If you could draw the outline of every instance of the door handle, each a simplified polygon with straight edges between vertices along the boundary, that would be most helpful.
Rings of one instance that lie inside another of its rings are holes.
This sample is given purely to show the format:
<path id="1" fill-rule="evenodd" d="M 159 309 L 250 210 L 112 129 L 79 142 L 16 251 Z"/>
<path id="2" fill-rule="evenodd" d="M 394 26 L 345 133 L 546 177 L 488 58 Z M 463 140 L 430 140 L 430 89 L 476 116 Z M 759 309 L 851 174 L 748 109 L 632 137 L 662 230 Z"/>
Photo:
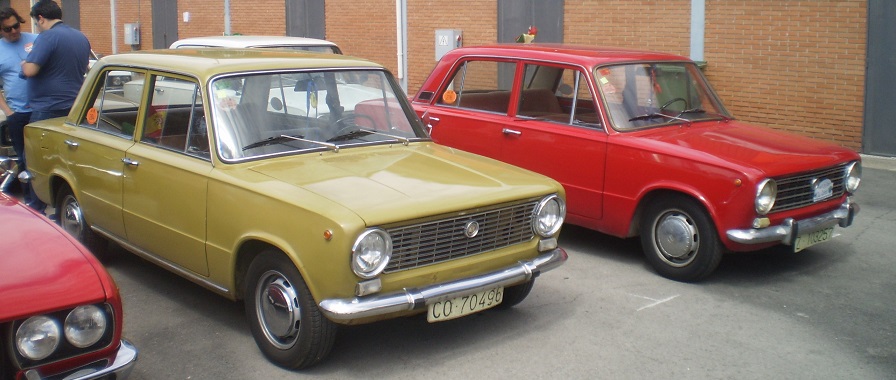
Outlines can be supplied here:
<path id="1" fill-rule="evenodd" d="M 71 140 L 64 140 L 64 142 L 67 146 L 72 147 L 78 147 L 79 145 L 79 143 Z"/>
<path id="2" fill-rule="evenodd" d="M 519 131 L 507 128 L 503 128 L 502 131 L 505 135 L 513 135 L 520 136 L 522 133 Z"/>
<path id="3" fill-rule="evenodd" d="M 122 158 L 121 161 L 126 165 L 135 167 L 139 165 L 139 162 L 128 158 Z"/>

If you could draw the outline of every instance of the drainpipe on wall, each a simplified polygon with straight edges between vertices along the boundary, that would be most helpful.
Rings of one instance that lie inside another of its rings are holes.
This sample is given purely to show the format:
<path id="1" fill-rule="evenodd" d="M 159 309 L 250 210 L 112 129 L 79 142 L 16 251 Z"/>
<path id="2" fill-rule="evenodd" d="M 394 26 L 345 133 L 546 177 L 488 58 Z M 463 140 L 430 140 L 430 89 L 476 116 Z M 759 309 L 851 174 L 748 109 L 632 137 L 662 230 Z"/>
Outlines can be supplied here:
<path id="1" fill-rule="evenodd" d="M 691 19 L 690 42 L 690 58 L 697 63 L 700 68 L 703 68 L 707 65 L 704 57 L 704 43 L 705 21 L 705 0 L 691 0 Z"/>
<path id="2" fill-rule="evenodd" d="M 117 43 L 116 24 L 117 26 L 116 17 L 116 0 L 110 0 L 111 26 L 111 36 L 112 50 L 112 54 L 117 54 L 118 50 L 117 47 Z"/>
<path id="3" fill-rule="evenodd" d="M 407 94 L 408 86 L 406 73 L 407 59 L 407 0 L 396 0 L 397 48 L 397 76 L 401 87 Z"/>
<path id="4" fill-rule="evenodd" d="M 230 8 L 230 0 L 224 0 L 224 35 L 230 35 L 231 33 L 231 28 L 230 21 L 231 23 Z"/>

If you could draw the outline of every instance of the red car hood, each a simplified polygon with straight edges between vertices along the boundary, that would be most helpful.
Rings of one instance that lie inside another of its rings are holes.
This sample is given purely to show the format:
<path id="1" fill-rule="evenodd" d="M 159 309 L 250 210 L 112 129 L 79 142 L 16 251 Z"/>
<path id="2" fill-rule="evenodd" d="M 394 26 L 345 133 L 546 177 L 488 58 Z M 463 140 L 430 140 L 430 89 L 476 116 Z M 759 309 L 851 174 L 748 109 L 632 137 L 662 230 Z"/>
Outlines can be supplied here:
<path id="1" fill-rule="evenodd" d="M 756 173 L 766 176 L 775 176 L 827 167 L 841 163 L 860 159 L 855 151 L 829 142 L 748 124 L 733 120 L 728 122 L 706 122 L 647 130 L 628 135 L 649 145 L 648 151 L 657 150 L 676 156 L 681 156 L 696 160 L 728 167 L 736 165 L 740 171 Z"/>
<path id="2" fill-rule="evenodd" d="M 103 283 L 105 272 L 93 256 L 72 238 L 46 218 L 40 217 L 21 204 L 5 195 L 0 195 L 0 230 L 6 234 L 0 241 L 0 322 L 86 303 L 101 302 L 106 299 Z"/>

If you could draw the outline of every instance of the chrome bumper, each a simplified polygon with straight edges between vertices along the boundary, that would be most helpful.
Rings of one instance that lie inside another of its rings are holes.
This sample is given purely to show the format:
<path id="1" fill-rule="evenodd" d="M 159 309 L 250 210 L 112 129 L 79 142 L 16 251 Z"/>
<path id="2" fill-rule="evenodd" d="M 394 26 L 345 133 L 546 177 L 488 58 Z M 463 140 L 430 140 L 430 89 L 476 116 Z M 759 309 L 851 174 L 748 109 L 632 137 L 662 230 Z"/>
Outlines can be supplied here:
<path id="1" fill-rule="evenodd" d="M 448 299 L 476 293 L 480 291 L 503 286 L 509 286 L 527 281 L 536 277 L 542 273 L 556 268 L 566 261 L 568 257 L 567 253 L 561 248 L 556 248 L 537 257 L 530 261 L 521 261 L 514 265 L 492 272 L 444 283 L 430 285 L 425 287 L 409 289 L 381 295 L 343 299 L 331 299 L 323 300 L 319 305 L 323 313 L 330 319 L 334 321 L 344 321 L 398 312 L 424 308 L 429 304 Z"/>
<path id="2" fill-rule="evenodd" d="M 64 377 L 58 376 L 43 377 L 35 370 L 26 371 L 25 376 L 27 380 L 47 379 L 84 380 L 99 379 L 103 378 L 124 379 L 128 377 L 137 359 L 138 353 L 137 349 L 128 341 L 122 339 L 114 361 L 105 365 L 101 364 L 93 364 L 82 367 Z"/>
<path id="3" fill-rule="evenodd" d="M 734 229 L 726 231 L 727 237 L 734 242 L 745 244 L 756 244 L 772 242 L 778 242 L 791 246 L 800 234 L 813 232 L 838 225 L 845 228 L 851 225 L 855 216 L 860 210 L 860 206 L 848 198 L 839 208 L 830 212 L 806 219 L 797 221 L 791 218 L 785 219 L 781 225 L 757 229 Z"/>

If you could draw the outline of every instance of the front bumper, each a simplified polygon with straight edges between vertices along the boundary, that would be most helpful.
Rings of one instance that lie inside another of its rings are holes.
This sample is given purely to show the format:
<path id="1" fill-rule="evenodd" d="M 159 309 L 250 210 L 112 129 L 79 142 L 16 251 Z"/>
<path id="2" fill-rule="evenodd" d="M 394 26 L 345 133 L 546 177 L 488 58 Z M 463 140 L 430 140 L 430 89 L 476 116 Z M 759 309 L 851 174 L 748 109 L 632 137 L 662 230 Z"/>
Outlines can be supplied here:
<path id="1" fill-rule="evenodd" d="M 780 225 L 757 229 L 733 229 L 726 232 L 728 238 L 735 242 L 745 244 L 759 244 L 773 242 L 792 245 L 800 234 L 810 233 L 838 225 L 845 228 L 851 225 L 856 214 L 860 211 L 860 206 L 848 198 L 838 209 L 814 217 L 798 221 L 791 218 L 785 219 Z"/>
<path id="2" fill-rule="evenodd" d="M 495 271 L 472 277 L 411 289 L 406 288 L 401 291 L 374 296 L 323 300 L 319 305 L 322 311 L 329 319 L 338 322 L 424 308 L 429 304 L 502 286 L 508 286 L 524 282 L 534 278 L 542 273 L 553 269 L 564 263 L 569 255 L 561 248 L 557 248 L 540 255 L 531 261 L 521 261 L 514 265 Z"/>
<path id="3" fill-rule="evenodd" d="M 36 370 L 30 370 L 25 372 L 25 378 L 28 380 L 47 379 L 84 380 L 112 378 L 110 379 L 123 379 L 127 378 L 137 360 L 138 352 L 136 348 L 131 343 L 126 340 L 122 339 L 114 361 L 110 363 L 102 361 L 79 368 L 72 372 L 67 372 L 64 374 L 46 377 L 42 377 Z"/>

